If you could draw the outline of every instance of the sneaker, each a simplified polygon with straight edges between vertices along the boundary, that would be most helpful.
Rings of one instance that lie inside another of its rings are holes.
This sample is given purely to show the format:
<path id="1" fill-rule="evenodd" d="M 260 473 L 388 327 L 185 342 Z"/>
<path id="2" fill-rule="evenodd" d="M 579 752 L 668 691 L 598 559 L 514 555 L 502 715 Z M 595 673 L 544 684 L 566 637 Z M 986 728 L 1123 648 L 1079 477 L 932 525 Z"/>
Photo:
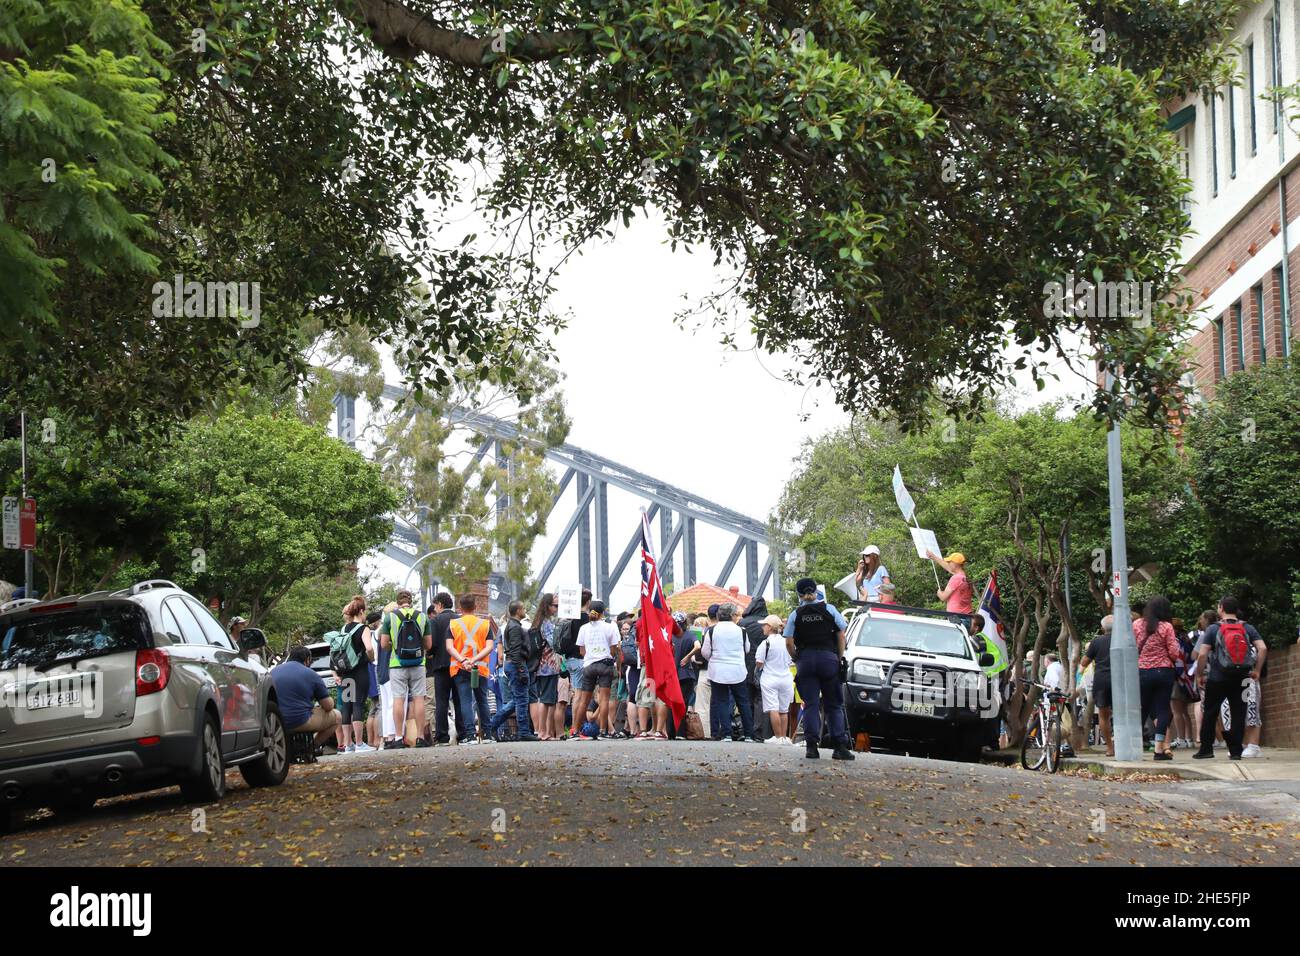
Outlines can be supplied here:
<path id="1" fill-rule="evenodd" d="M 416 748 L 427 748 L 433 746 L 427 739 L 423 738 L 419 738 L 416 742 Z"/>
<path id="2" fill-rule="evenodd" d="M 395 749 L 406 749 L 407 746 L 404 740 L 398 740 L 394 741 L 389 741 L 385 743 L 384 750 Z"/>
<path id="3" fill-rule="evenodd" d="M 1192 755 L 1194 759 L 1211 759 L 1215 757 L 1215 755 L 1212 750 L 1207 751 L 1203 749 L 1200 749 Z"/>
<path id="4" fill-rule="evenodd" d="M 344 753 L 354 753 L 356 749 L 354 744 L 350 744 L 345 746 L 341 752 Z"/>
<path id="5" fill-rule="evenodd" d="M 1173 761 L 1173 754 L 1170 752 L 1157 752 L 1153 755 L 1153 759 L 1157 761 Z"/>
<path id="6" fill-rule="evenodd" d="M 806 757 L 809 759 L 818 759 L 820 755 L 817 744 L 814 742 L 806 742 Z"/>
<path id="7" fill-rule="evenodd" d="M 1248 744 L 1244 749 L 1242 754 L 1243 758 L 1257 758 L 1260 754 L 1261 748 L 1255 744 Z"/>
<path id="8" fill-rule="evenodd" d="M 854 754 L 847 748 L 842 746 L 838 746 L 833 750 L 832 757 L 833 760 L 846 760 L 851 761 L 856 759 Z"/>
<path id="9" fill-rule="evenodd" d="M 490 735 L 488 735 L 481 740 L 481 744 L 485 745 L 492 744 L 498 742 L 495 738 Z"/>
<path id="10" fill-rule="evenodd" d="M 1242 754 L 1230 754 L 1229 759 L 1233 761 L 1240 761 L 1242 758 Z"/>
<path id="11" fill-rule="evenodd" d="M 463 745 L 472 746 L 480 744 L 477 738 L 468 738 L 463 741 Z"/>
<path id="12" fill-rule="evenodd" d="M 531 733 L 525 733 L 517 736 L 516 740 L 520 742 L 536 742 L 542 740 L 538 735 Z"/>
<path id="13" fill-rule="evenodd" d="M 368 752 L 373 752 L 377 749 L 363 742 L 355 745 L 355 752 L 361 753 Z"/>
<path id="14" fill-rule="evenodd" d="M 768 745 L 779 745 L 785 742 L 784 738 L 770 737 L 764 743 Z"/>

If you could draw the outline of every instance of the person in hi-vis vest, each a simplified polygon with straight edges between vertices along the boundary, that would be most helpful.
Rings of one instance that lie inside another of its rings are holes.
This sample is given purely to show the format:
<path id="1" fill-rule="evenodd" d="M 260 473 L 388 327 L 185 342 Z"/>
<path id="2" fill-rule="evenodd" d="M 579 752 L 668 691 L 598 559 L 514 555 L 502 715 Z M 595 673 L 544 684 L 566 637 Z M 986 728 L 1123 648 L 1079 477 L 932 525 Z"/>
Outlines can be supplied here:
<path id="1" fill-rule="evenodd" d="M 477 741 L 472 734 L 464 743 L 488 742 L 492 740 L 488 733 L 491 717 L 488 707 L 486 683 L 489 675 L 488 659 L 494 646 L 494 626 L 490 618 L 476 616 L 476 598 L 471 594 L 463 594 L 458 601 L 460 616 L 450 622 L 450 636 L 447 640 L 447 648 L 451 658 L 450 673 L 457 690 L 460 710 L 463 714 L 467 730 L 472 727 L 476 705 L 479 720 Z"/>
<path id="2" fill-rule="evenodd" d="M 410 591 L 400 590 L 396 596 L 397 608 L 385 616 L 382 624 L 380 642 L 381 651 L 389 653 L 389 683 L 391 690 L 394 727 L 399 739 L 386 743 L 385 749 L 405 747 L 406 721 L 408 716 L 415 722 L 416 732 L 423 726 L 426 691 L 425 658 L 432 645 L 432 629 L 427 615 L 412 606 L 413 597 Z M 418 737 L 416 746 L 428 746 L 428 742 Z M 410 714 L 406 713 L 408 697 L 410 701 Z"/>

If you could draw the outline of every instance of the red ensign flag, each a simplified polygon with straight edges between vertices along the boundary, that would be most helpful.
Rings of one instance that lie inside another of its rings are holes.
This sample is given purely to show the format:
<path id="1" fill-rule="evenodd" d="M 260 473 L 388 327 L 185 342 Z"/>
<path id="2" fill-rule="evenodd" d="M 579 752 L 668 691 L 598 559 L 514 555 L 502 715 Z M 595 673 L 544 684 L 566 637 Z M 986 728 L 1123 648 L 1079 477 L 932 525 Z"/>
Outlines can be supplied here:
<path id="1" fill-rule="evenodd" d="M 642 516 L 642 574 L 641 609 L 636 631 L 643 672 L 652 680 L 657 698 L 670 708 L 675 724 L 680 723 L 685 714 L 685 704 L 678 678 L 676 659 L 673 648 L 674 623 L 666 597 L 663 593 L 654 555 L 649 520 L 644 510 Z"/>

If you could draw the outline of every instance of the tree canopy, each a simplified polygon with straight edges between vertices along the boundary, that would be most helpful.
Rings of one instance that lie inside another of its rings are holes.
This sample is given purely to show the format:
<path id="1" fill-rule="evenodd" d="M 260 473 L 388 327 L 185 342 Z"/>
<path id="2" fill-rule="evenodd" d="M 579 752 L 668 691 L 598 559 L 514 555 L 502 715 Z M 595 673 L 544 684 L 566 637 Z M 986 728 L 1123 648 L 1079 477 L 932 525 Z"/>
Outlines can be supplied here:
<path id="1" fill-rule="evenodd" d="M 125 409 L 182 419 L 271 365 L 300 380 L 307 371 L 301 332 L 310 319 L 325 333 L 359 323 L 378 341 L 417 336 L 423 346 L 403 361 L 413 386 L 443 387 L 453 353 L 483 370 L 554 323 L 545 305 L 557 267 L 571 254 L 652 206 L 664 215 L 672 242 L 709 251 L 722 283 L 703 311 L 748 323 L 761 347 L 798 356 L 807 376 L 831 383 L 842 405 L 890 410 L 912 424 L 935 391 L 956 408 L 989 398 L 1017 364 L 1039 378 L 1076 337 L 1114 361 L 1154 418 L 1183 370 L 1171 345 L 1182 324 L 1177 308 L 1161 309 L 1150 325 L 1117 315 L 1048 315 L 1043 289 L 1069 275 L 1150 281 L 1158 298 L 1169 292 L 1184 218 L 1173 140 L 1162 128 L 1161 98 L 1210 80 L 1231 25 L 1232 0 L 1078 3 L 1061 0 L 916 0 L 720 3 L 703 0 L 522 0 L 484 5 L 437 0 L 303 0 L 297 3 L 5 0 L 3 142 L 21 145 L 3 178 L 9 256 L 2 265 L 43 320 L 2 342 L 9 376 L 1 387 L 34 408 L 126 419 Z M 152 283 L 179 275 L 196 282 L 259 282 L 259 324 L 151 310 Z M 80 250 L 64 230 L 72 200 L 120 204 L 91 222 L 95 243 Z M 41 175 L 43 158 L 54 157 L 66 191 L 85 167 L 102 183 L 56 200 Z M 459 225 L 467 208 L 487 222 L 493 241 L 479 241 Z M 80 88 L 82 103 L 47 104 L 38 92 Z M 106 71 L 79 80 L 81 50 Z M 116 130 L 120 159 L 99 148 Z M 1098 393 L 1098 405 L 1114 413 L 1116 397 Z M 1006 345 L 1029 353 L 1007 360 Z"/>
<path id="2" fill-rule="evenodd" d="M 187 424 L 174 440 L 105 440 L 91 429 L 54 421 L 49 442 L 41 441 L 42 428 L 33 429 L 29 449 L 33 488 L 39 488 L 37 588 L 51 596 L 126 585 L 143 577 L 166 576 L 205 599 L 218 594 L 224 599 L 223 620 L 238 612 L 257 624 L 300 579 L 337 575 L 387 538 L 398 496 L 385 482 L 377 464 L 293 414 L 249 414 L 234 404 L 219 417 L 201 417 Z M 0 474 L 6 487 L 16 487 L 20 457 L 17 438 L 0 441 Z M 4 576 L 20 580 L 19 552 L 0 553 Z"/>
<path id="3" fill-rule="evenodd" d="M 1253 366 L 1218 382 L 1214 398 L 1189 422 L 1188 439 L 1195 489 L 1211 519 L 1206 522 L 1207 543 L 1216 563 L 1230 575 L 1224 590 L 1240 591 L 1268 616 L 1258 624 L 1268 639 L 1292 641 L 1300 617 L 1300 465 L 1300 365 L 1290 359 Z"/>

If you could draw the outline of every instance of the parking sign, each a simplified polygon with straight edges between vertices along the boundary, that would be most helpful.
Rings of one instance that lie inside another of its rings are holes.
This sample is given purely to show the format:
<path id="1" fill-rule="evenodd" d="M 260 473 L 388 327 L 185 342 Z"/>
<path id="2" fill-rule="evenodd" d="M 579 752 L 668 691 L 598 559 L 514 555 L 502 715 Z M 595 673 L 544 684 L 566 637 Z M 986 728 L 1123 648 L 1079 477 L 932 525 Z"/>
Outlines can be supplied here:
<path id="1" fill-rule="evenodd" d="M 20 512 L 18 498 L 6 495 L 3 499 L 3 546 L 7 549 L 16 549 L 20 547 Z"/>

